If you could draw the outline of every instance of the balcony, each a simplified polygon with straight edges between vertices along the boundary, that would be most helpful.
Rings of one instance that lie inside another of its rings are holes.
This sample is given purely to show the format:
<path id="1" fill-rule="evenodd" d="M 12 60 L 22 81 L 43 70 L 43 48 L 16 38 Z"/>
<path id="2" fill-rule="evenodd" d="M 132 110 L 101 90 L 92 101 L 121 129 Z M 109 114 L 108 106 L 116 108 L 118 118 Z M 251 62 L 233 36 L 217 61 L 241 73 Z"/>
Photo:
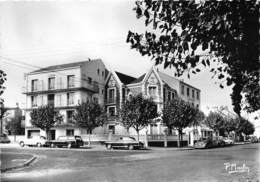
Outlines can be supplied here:
<path id="1" fill-rule="evenodd" d="M 116 98 L 107 98 L 106 103 L 107 104 L 115 104 L 116 102 Z"/>
<path id="2" fill-rule="evenodd" d="M 50 87 L 46 84 L 47 85 L 41 84 L 39 84 L 31 88 L 22 87 L 22 93 L 25 94 L 29 95 L 40 94 L 47 94 L 51 93 L 72 91 L 79 90 L 88 91 L 96 93 L 100 92 L 99 91 L 99 87 L 97 82 L 90 83 L 92 84 L 86 82 L 82 82 L 79 86 L 72 84 L 69 85 L 65 84 L 55 84 L 54 86 Z"/>

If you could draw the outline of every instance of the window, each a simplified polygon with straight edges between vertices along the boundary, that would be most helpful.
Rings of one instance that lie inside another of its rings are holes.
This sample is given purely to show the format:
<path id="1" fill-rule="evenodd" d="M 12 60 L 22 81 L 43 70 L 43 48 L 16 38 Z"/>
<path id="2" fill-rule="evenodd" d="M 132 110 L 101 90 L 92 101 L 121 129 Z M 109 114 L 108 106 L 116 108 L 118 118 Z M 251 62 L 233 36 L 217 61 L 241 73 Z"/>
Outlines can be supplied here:
<path id="1" fill-rule="evenodd" d="M 175 95 L 173 91 L 172 93 L 172 99 L 176 98 L 175 97 Z"/>
<path id="2" fill-rule="evenodd" d="M 33 80 L 32 81 L 31 90 L 33 91 L 37 91 L 38 81 L 39 80 L 35 79 Z"/>
<path id="3" fill-rule="evenodd" d="M 156 94 L 156 87 L 154 86 L 150 86 L 148 89 L 149 95 L 151 96 L 155 96 Z"/>
<path id="4" fill-rule="evenodd" d="M 67 84 L 68 88 L 73 88 L 75 85 L 74 81 L 75 83 L 75 76 L 73 75 L 68 75 L 67 80 L 68 86 Z"/>
<path id="5" fill-rule="evenodd" d="M 94 97 L 93 100 L 95 103 L 98 103 L 98 98 Z"/>
<path id="6" fill-rule="evenodd" d="M 168 100 L 171 100 L 171 92 L 168 92 Z"/>
<path id="7" fill-rule="evenodd" d="M 181 85 L 181 94 L 184 95 L 184 85 Z"/>
<path id="8" fill-rule="evenodd" d="M 104 71 L 102 71 L 102 76 L 104 76 Z"/>
<path id="9" fill-rule="evenodd" d="M 48 94 L 48 105 L 54 106 L 54 94 Z"/>
<path id="10" fill-rule="evenodd" d="M 115 89 L 109 89 L 108 92 L 108 102 L 111 103 L 115 102 Z"/>
<path id="11" fill-rule="evenodd" d="M 187 90 L 187 96 L 191 95 L 190 94 L 189 91 L 190 91 L 188 87 Z"/>
<path id="12" fill-rule="evenodd" d="M 72 110 L 68 111 L 67 112 L 67 123 L 73 123 L 73 117 L 74 111 Z"/>
<path id="13" fill-rule="evenodd" d="M 199 104 L 197 104 L 196 107 L 199 108 Z"/>
<path id="14" fill-rule="evenodd" d="M 192 92 L 192 98 L 195 98 L 195 94 L 193 89 Z"/>
<path id="15" fill-rule="evenodd" d="M 100 74 L 100 70 L 98 68 L 97 70 L 97 74 L 99 75 Z"/>
<path id="16" fill-rule="evenodd" d="M 37 96 L 31 96 L 31 103 L 32 107 L 37 107 Z"/>
<path id="17" fill-rule="evenodd" d="M 104 93 L 104 89 L 102 89 L 102 96 Z"/>
<path id="18" fill-rule="evenodd" d="M 122 88 L 122 100 L 124 103 L 125 99 L 125 94 L 126 96 L 125 88 Z"/>
<path id="19" fill-rule="evenodd" d="M 91 84 L 92 84 L 92 78 L 90 77 L 88 77 L 88 83 Z"/>
<path id="20" fill-rule="evenodd" d="M 109 116 L 115 116 L 116 115 L 115 108 L 116 107 L 108 107 L 108 112 Z"/>
<path id="21" fill-rule="evenodd" d="M 67 93 L 67 105 L 73 105 L 74 103 L 74 93 Z"/>
<path id="22" fill-rule="evenodd" d="M 67 129 L 66 132 L 66 136 L 74 136 L 74 129 Z"/>
<path id="23" fill-rule="evenodd" d="M 197 98 L 199 101 L 200 98 L 199 91 L 197 91 Z"/>
<path id="24" fill-rule="evenodd" d="M 48 81 L 48 88 L 49 90 L 54 89 L 55 85 L 55 78 L 53 77 L 51 78 L 49 78 Z"/>
<path id="25" fill-rule="evenodd" d="M 115 134 L 115 125 L 108 125 L 108 130 L 112 132 L 112 134 Z"/>

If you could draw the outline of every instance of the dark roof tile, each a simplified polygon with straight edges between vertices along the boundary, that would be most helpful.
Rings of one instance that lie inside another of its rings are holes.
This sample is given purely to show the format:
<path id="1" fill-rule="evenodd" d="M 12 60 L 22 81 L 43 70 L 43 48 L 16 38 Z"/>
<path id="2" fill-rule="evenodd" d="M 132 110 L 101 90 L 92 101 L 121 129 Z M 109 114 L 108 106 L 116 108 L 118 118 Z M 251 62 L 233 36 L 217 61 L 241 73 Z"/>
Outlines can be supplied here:
<path id="1" fill-rule="evenodd" d="M 125 85 L 130 83 L 136 79 L 136 78 L 133 77 L 119 72 L 115 71 L 115 72 L 122 83 L 125 84 Z"/>

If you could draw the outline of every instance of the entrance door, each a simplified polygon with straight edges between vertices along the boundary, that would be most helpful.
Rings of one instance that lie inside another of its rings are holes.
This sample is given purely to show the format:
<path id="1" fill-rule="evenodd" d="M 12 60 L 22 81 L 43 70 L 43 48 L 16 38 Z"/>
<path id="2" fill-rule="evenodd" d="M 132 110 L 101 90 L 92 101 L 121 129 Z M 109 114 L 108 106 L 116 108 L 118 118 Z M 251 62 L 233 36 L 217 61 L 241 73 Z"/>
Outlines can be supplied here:
<path id="1" fill-rule="evenodd" d="M 56 138 L 55 132 L 56 134 L 55 130 L 50 130 L 50 140 L 55 140 Z"/>

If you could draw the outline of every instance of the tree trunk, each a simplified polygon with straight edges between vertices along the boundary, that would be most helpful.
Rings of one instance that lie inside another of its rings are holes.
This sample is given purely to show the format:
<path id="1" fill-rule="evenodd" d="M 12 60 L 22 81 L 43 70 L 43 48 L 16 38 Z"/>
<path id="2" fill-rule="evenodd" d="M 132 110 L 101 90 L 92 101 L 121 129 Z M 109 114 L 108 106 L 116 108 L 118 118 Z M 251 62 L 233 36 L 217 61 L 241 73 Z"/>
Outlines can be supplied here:
<path id="1" fill-rule="evenodd" d="M 137 140 L 139 144 L 139 130 L 137 130 Z"/>
<path id="2" fill-rule="evenodd" d="M 180 147 L 180 133 L 178 131 L 178 136 L 177 147 Z"/>
<path id="3" fill-rule="evenodd" d="M 89 134 L 88 143 L 89 148 L 91 145 L 91 134 Z"/>
<path id="4" fill-rule="evenodd" d="M 88 130 L 90 131 L 87 133 L 89 133 L 88 142 L 88 147 L 92 146 L 91 145 L 91 138 L 92 130 Z"/>

